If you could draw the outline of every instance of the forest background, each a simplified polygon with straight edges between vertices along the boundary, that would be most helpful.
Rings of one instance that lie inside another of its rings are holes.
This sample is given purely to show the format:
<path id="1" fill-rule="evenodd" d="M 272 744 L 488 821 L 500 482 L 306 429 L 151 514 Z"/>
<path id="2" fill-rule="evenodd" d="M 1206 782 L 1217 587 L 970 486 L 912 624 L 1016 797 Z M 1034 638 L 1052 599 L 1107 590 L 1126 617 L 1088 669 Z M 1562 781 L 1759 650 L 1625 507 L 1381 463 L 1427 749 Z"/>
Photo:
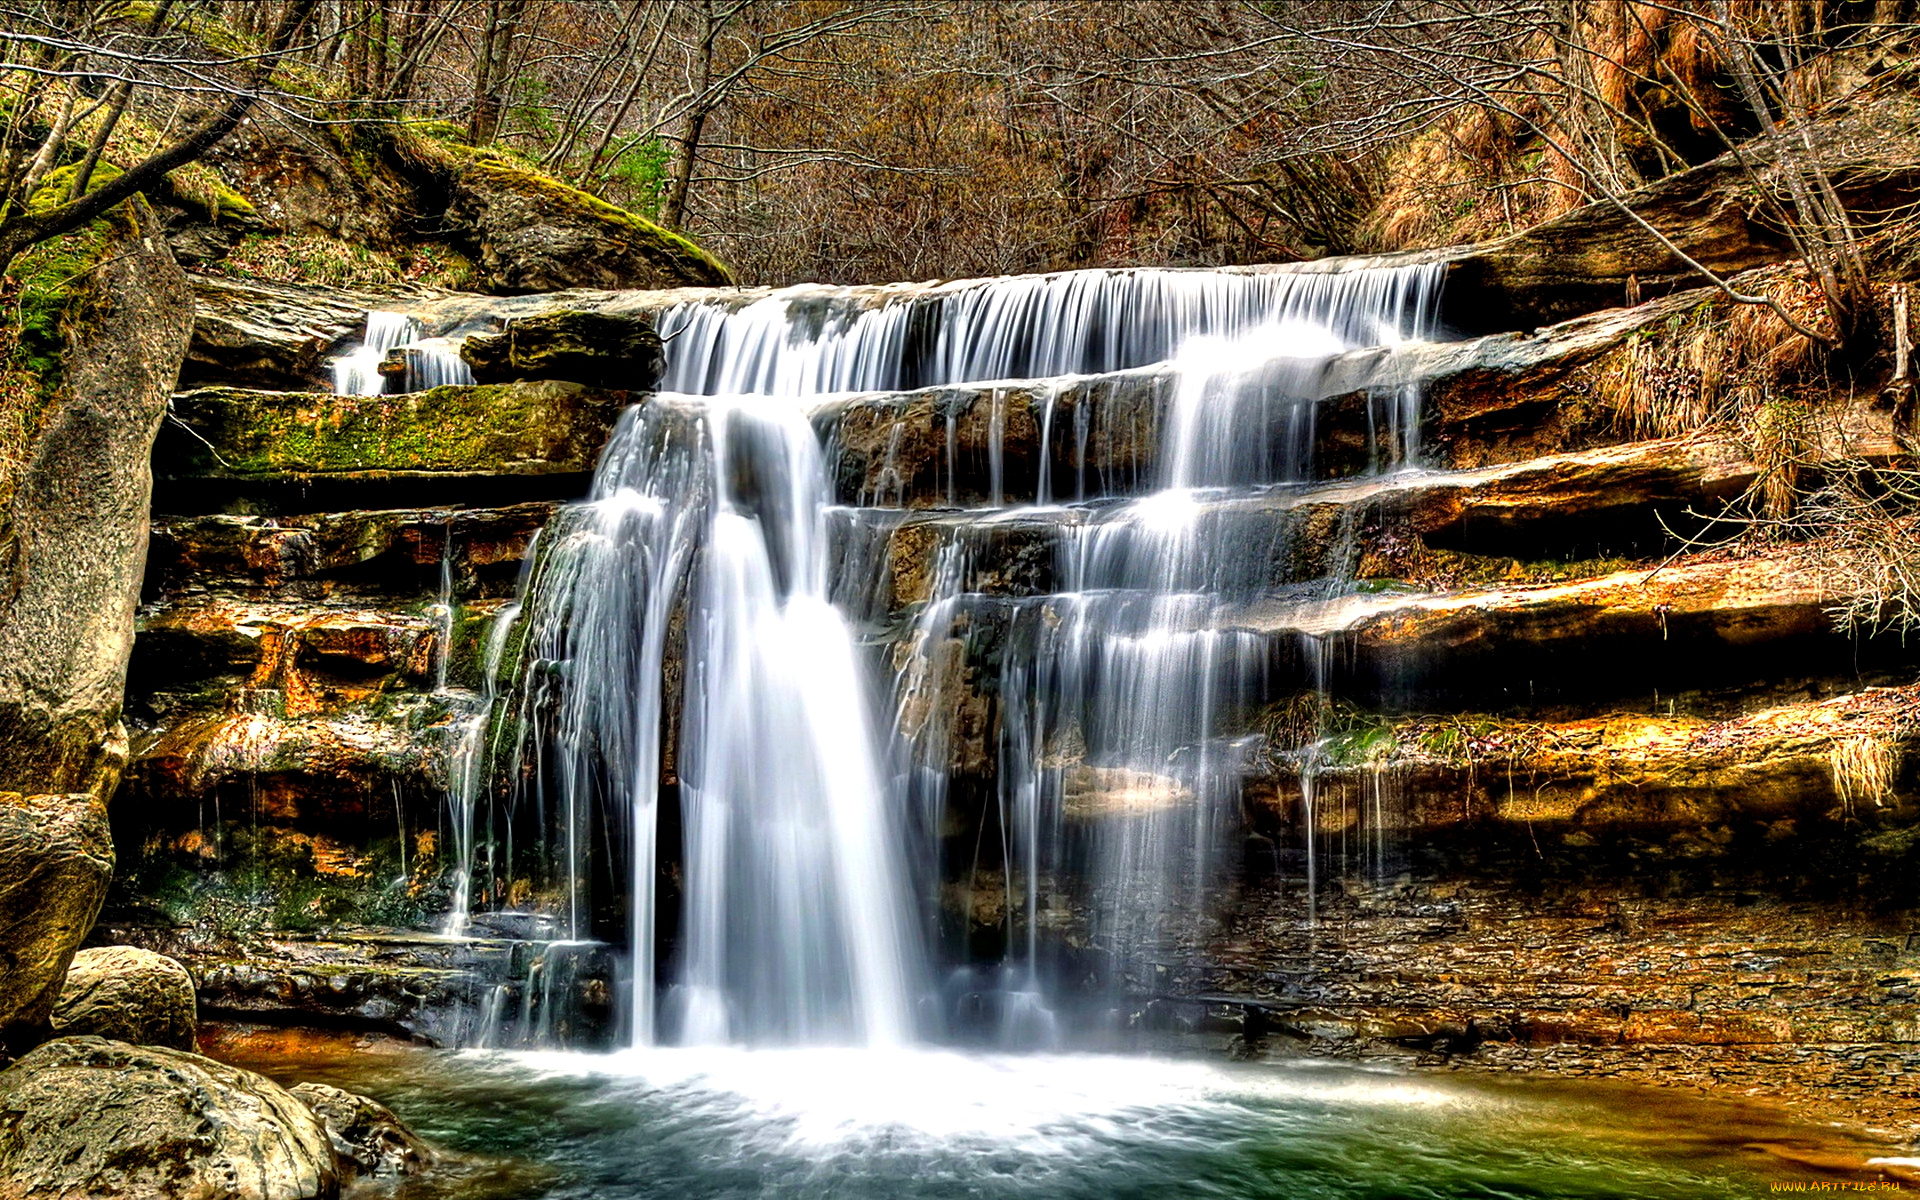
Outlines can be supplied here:
<path id="1" fill-rule="evenodd" d="M 259 104 L 312 127 L 413 123 L 512 154 L 547 173 L 697 239 L 746 283 L 877 282 L 1103 266 L 1262 263 L 1493 238 L 1705 161 L 1762 132 L 1790 144 L 1795 123 L 1816 111 L 1839 55 L 1910 32 L 1904 0 L 869 0 L 56 0 L 2 6 L 10 173 L 20 175 L 50 124 L 80 125 L 117 81 L 134 88 L 156 144 L 240 76 L 295 7 L 308 7 L 274 83 L 258 86 Z M 1822 223 L 1814 194 L 1792 216 L 1810 229 Z"/>

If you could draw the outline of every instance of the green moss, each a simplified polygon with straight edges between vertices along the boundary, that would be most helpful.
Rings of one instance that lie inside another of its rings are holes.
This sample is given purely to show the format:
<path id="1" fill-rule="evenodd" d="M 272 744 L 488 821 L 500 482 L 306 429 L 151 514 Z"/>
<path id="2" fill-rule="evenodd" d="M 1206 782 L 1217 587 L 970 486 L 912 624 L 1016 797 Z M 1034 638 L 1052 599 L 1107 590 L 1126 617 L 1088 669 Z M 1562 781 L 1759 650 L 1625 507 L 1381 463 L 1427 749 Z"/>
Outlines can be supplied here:
<path id="1" fill-rule="evenodd" d="M 459 143 L 465 137 L 465 130 L 452 122 L 426 119 L 407 119 L 400 122 L 400 128 L 406 132 L 415 134 L 441 142 Z"/>
<path id="2" fill-rule="evenodd" d="M 685 236 L 591 194 L 542 173 L 533 163 L 505 147 L 470 147 L 424 129 L 420 123 L 403 125 L 394 149 L 420 166 L 456 173 L 479 172 L 492 187 L 532 197 L 556 209 L 582 215 L 604 226 L 610 236 L 637 241 L 652 249 L 657 256 L 671 261 L 683 277 L 730 284 L 733 276 L 725 264 Z M 411 132 L 422 136 L 406 137 Z"/>
<path id="3" fill-rule="evenodd" d="M 244 196 L 227 184 L 215 171 L 198 163 L 173 171 L 168 178 L 171 190 L 170 200 L 215 224 L 226 221 L 255 219 L 259 215 L 253 204 Z"/>
<path id="4" fill-rule="evenodd" d="M 103 261 L 120 232 L 115 225 L 126 217 L 110 215 L 74 232 L 39 243 L 17 257 L 5 270 L 18 318 L 11 365 L 34 376 L 43 394 L 62 380 L 64 354 L 69 326 L 79 318 L 74 302 L 81 291 L 77 286 Z M 73 174 L 69 168 L 61 179 L 50 179 L 28 202 L 31 211 L 43 211 L 62 201 Z"/>
<path id="5" fill-rule="evenodd" d="M 546 382 L 446 387 L 406 395 L 351 397 L 314 393 L 275 393 L 216 388 L 177 397 L 173 413 L 199 436 L 174 443 L 181 459 L 210 475 L 245 478 L 375 472 L 541 473 L 590 470 L 600 445 L 625 397 L 560 383 Z"/>
<path id="6" fill-rule="evenodd" d="M 1358 767 L 1388 760 L 1396 756 L 1400 745 L 1391 725 L 1381 723 L 1361 725 L 1332 734 L 1322 744 L 1323 763 L 1333 767 Z"/>

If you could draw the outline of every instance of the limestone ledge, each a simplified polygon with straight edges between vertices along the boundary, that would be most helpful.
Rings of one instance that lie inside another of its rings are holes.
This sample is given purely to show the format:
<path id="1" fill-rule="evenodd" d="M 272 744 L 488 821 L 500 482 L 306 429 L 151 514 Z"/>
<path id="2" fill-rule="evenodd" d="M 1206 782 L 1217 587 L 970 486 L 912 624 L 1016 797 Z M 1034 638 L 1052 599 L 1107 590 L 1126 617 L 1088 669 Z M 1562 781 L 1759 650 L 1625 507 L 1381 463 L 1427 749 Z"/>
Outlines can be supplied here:
<path id="1" fill-rule="evenodd" d="M 1720 510 L 1752 486 L 1758 470 L 1739 447 L 1721 438 L 1701 437 L 1632 443 L 1459 472 L 1407 472 L 1300 487 L 1277 487 L 1252 497 L 1194 499 L 1192 545 L 1216 547 L 1206 571 L 1228 570 L 1241 586 L 1278 586 L 1351 573 L 1360 565 L 1391 567 L 1390 555 L 1362 564 L 1356 543 L 1341 531 L 1365 528 L 1471 553 L 1533 557 L 1662 548 L 1676 529 Z M 1056 588 L 1055 570 L 1069 539 L 1128 524 L 1128 509 L 1061 509 L 916 512 L 865 526 L 884 546 L 887 605 L 894 610 L 926 601 L 934 585 L 934 565 L 943 546 L 954 542 L 966 554 L 963 591 L 1014 596 L 1042 595 Z M 1137 534 L 1141 555 L 1163 553 L 1148 531 Z"/>
<path id="2" fill-rule="evenodd" d="M 613 423 L 632 398 L 625 393 L 545 380 L 541 382 L 445 387 L 408 395 L 365 397 L 295 392 L 261 392 L 235 388 L 206 388 L 177 395 L 154 451 L 155 474 L 163 480 L 204 479 L 263 482 L 325 477 L 373 481 L 392 477 L 448 475 L 471 477 L 556 474 L 589 475 Z"/>
<path id="3" fill-rule="evenodd" d="M 1310 776 L 1316 797 L 1313 825 L 1318 835 L 1424 839 L 1478 829 L 1578 849 L 1609 839 L 1651 837 L 1674 853 L 1712 855 L 1727 848 L 1739 823 L 1774 841 L 1823 828 L 1900 829 L 1920 822 L 1920 798 L 1912 788 L 1915 743 L 1920 740 L 1920 686 L 1864 688 L 1821 699 L 1764 704 L 1723 717 L 1623 711 L 1559 720 L 1459 714 L 1389 718 L 1330 712 L 1325 734 L 1302 751 L 1274 754 L 1247 793 L 1263 824 L 1283 842 L 1297 841 L 1305 828 L 1300 780 Z"/>
<path id="4" fill-rule="evenodd" d="M 157 519 L 153 526 L 147 578 L 148 594 L 174 595 L 219 585 L 271 591 L 300 581 L 339 580 L 348 574 L 380 589 L 418 595 L 426 588 L 439 586 L 438 574 L 444 565 L 464 577 L 486 574 L 512 576 L 535 535 L 553 515 L 554 503 L 537 502 L 494 508 L 441 508 L 358 511 L 273 517 L 222 514 Z"/>

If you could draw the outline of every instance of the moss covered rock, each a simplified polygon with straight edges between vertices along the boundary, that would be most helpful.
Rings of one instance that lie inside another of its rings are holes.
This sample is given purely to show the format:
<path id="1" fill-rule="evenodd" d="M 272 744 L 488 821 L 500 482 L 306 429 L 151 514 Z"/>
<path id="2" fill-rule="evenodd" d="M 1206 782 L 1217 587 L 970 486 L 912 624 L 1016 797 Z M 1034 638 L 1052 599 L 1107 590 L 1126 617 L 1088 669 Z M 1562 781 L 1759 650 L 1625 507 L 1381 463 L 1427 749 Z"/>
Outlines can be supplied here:
<path id="1" fill-rule="evenodd" d="M 499 152 L 438 144 L 446 172 L 448 224 L 467 230 L 478 251 L 477 264 L 487 289 L 507 293 L 539 292 L 578 287 L 633 289 L 729 285 L 733 280 L 726 266 L 684 236 L 530 169 Z"/>
<path id="2" fill-rule="evenodd" d="M 630 399 L 629 394 L 557 382 L 442 387 L 413 394 L 369 397 L 206 388 L 174 398 L 174 422 L 155 450 L 157 467 L 167 477 L 263 480 L 321 476 L 375 477 L 397 475 L 534 475 L 590 472 L 609 430 Z"/>

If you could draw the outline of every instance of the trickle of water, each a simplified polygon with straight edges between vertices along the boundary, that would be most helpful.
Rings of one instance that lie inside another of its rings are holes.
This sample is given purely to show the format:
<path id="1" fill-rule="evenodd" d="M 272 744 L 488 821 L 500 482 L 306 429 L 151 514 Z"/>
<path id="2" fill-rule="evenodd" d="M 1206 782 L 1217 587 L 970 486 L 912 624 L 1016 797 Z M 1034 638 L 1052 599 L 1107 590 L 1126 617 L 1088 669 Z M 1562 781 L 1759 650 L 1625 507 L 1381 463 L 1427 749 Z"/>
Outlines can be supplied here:
<path id="1" fill-rule="evenodd" d="M 379 365 L 391 351 L 412 341 L 421 333 L 419 323 L 404 313 L 368 311 L 362 343 L 333 362 L 334 392 L 341 395 L 378 396 L 386 391 L 386 379 L 378 371 Z"/>
<path id="2" fill-rule="evenodd" d="M 422 339 L 421 323 L 404 313 L 368 311 L 362 343 L 331 363 L 335 395 L 378 396 L 389 392 L 389 381 L 378 368 L 395 350 L 406 350 L 406 371 L 399 392 L 415 392 L 441 386 L 473 384 L 474 378 L 458 351 L 458 345 L 445 339 Z"/>
<path id="3" fill-rule="evenodd" d="M 459 723 L 449 763 L 448 798 L 452 816 L 455 869 L 450 907 L 441 928 L 449 936 L 465 935 L 471 920 L 475 877 L 493 880 L 491 836 L 483 847 L 476 844 L 478 808 L 486 790 L 489 733 L 494 727 L 494 710 L 499 697 L 500 672 L 509 638 L 519 613 L 518 604 L 505 606 L 493 619 L 483 649 L 481 665 L 482 690 L 474 710 Z M 443 672 L 440 690 L 446 690 Z"/>

